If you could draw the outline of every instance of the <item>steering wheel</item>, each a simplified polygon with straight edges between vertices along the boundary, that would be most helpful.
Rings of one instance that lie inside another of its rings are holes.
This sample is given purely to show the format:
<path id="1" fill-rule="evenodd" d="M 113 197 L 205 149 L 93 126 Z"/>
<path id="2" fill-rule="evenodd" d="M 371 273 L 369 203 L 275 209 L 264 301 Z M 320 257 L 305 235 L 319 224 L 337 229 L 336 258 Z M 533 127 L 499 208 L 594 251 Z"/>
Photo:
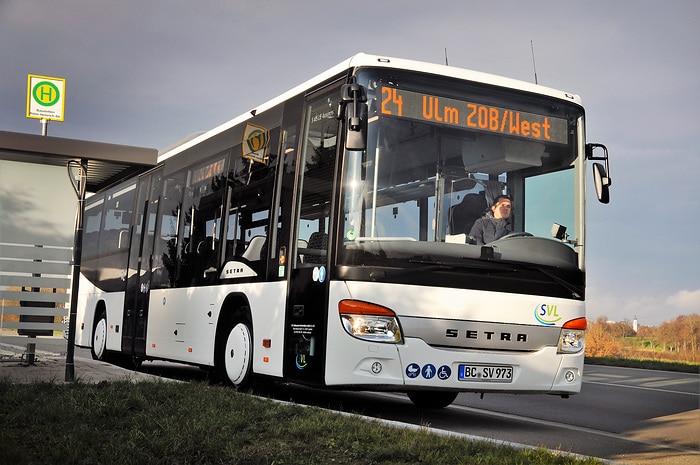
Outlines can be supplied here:
<path id="1" fill-rule="evenodd" d="M 504 239 L 518 237 L 529 237 L 533 236 L 533 234 L 526 232 L 513 232 L 509 234 L 500 238 L 499 240 Z"/>

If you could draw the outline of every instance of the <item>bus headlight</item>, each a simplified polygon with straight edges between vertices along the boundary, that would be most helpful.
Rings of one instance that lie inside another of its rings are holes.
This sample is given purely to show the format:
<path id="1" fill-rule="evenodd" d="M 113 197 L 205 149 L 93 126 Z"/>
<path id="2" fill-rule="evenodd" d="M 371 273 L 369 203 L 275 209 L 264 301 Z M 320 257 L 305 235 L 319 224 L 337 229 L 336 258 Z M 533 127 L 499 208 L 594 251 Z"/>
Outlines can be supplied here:
<path id="1" fill-rule="evenodd" d="M 579 352 L 584 349 L 585 341 L 585 331 L 587 324 L 585 317 L 566 322 L 562 327 L 558 345 L 558 353 L 570 354 Z"/>
<path id="2" fill-rule="evenodd" d="M 402 343 L 402 333 L 395 313 L 387 308 L 377 305 L 365 302 L 354 300 L 343 300 L 339 302 L 339 312 L 342 324 L 347 333 L 354 337 L 364 340 L 375 342 L 398 343 Z"/>

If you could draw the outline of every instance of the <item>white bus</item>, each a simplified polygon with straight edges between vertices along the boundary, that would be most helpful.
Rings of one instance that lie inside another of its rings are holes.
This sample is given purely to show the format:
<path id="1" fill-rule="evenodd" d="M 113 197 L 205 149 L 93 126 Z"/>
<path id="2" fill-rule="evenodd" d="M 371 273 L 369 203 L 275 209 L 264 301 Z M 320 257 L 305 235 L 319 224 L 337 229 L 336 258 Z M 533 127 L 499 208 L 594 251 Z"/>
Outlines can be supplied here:
<path id="1" fill-rule="evenodd" d="M 584 353 L 585 313 L 585 166 L 587 159 L 605 160 L 592 166 L 600 200 L 608 202 L 607 148 L 585 142 L 584 111 L 578 96 L 525 82 L 439 65 L 360 54 L 245 114 L 160 154 L 156 168 L 94 195 L 86 201 L 76 345 L 90 348 L 96 359 L 170 360 L 206 367 L 240 389 L 264 378 L 325 388 L 401 391 L 419 406 L 448 406 L 460 392 L 546 393 L 564 396 L 580 392 Z M 508 195 L 512 208 L 506 235 L 488 243 L 474 238 L 472 227 L 499 195 Z"/>

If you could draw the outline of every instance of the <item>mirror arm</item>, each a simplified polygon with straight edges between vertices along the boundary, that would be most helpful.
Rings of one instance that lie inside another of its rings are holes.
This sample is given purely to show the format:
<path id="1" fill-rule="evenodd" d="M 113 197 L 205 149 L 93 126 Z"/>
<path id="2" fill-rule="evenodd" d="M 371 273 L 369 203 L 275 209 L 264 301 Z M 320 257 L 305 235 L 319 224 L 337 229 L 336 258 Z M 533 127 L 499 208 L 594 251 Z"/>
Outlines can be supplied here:
<path id="1" fill-rule="evenodd" d="M 593 163 L 593 172 L 597 195 L 599 201 L 606 204 L 609 203 L 609 187 L 611 184 L 611 179 L 609 175 L 609 165 L 607 148 L 603 144 L 590 143 L 585 146 L 585 155 L 588 160 L 604 161 L 604 165 L 597 163 Z M 598 148 L 603 150 L 603 156 L 594 156 L 594 150 Z"/>
<path id="2" fill-rule="evenodd" d="M 339 104 L 337 118 L 339 119 L 345 119 L 346 149 L 351 150 L 365 150 L 366 146 L 367 120 L 368 114 L 366 89 L 355 81 L 341 86 L 341 100 Z"/>
<path id="3" fill-rule="evenodd" d="M 596 143 L 587 143 L 586 146 L 586 159 L 591 160 L 604 161 L 605 172 L 607 176 L 607 186 L 611 185 L 611 182 L 609 166 L 608 150 L 606 146 L 602 144 Z M 603 156 L 595 156 L 593 151 L 597 148 L 603 149 Z"/>

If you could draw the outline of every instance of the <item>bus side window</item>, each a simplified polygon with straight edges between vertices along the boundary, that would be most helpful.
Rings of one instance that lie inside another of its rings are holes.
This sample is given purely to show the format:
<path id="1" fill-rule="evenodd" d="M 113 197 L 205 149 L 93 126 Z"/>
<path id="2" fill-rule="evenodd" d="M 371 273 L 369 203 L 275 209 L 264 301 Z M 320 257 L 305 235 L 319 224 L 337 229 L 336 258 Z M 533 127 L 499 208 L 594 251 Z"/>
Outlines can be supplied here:
<path id="1" fill-rule="evenodd" d="M 90 203 L 85 210 L 84 231 L 82 255 L 87 258 L 95 256 L 98 254 L 99 246 L 99 237 L 102 221 L 104 202 L 104 197 L 102 194 L 98 201 L 97 197 L 90 199 Z"/>
<path id="2" fill-rule="evenodd" d="M 164 179 L 162 185 L 162 193 L 160 197 L 156 228 L 157 234 L 154 246 L 154 261 L 161 265 L 161 272 L 156 274 L 152 277 L 151 288 L 175 287 L 178 272 L 177 245 L 178 227 L 178 220 L 180 216 L 183 196 L 185 176 L 184 172 L 178 172 Z"/>
<path id="3" fill-rule="evenodd" d="M 178 252 L 178 256 L 181 266 L 178 278 L 179 286 L 187 286 L 200 284 L 205 284 L 209 278 L 215 276 L 219 266 L 218 259 L 219 243 L 224 196 L 223 181 L 228 153 L 225 151 L 188 171 L 186 188 L 182 208 L 181 221 L 183 222 L 179 236 L 180 244 Z"/>

